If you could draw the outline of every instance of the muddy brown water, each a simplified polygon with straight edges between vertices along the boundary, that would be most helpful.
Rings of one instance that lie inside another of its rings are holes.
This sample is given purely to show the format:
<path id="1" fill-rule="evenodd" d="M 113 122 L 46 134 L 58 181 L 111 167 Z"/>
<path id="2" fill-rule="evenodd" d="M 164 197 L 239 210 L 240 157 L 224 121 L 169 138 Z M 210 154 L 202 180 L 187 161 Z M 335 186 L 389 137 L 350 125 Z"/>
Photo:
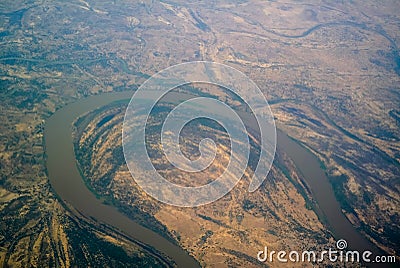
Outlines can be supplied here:
<path id="1" fill-rule="evenodd" d="M 72 133 L 72 124 L 77 118 L 85 113 L 118 100 L 130 99 L 134 92 L 116 92 L 97 95 L 81 99 L 58 110 L 46 121 L 44 133 L 47 159 L 47 169 L 51 185 L 60 198 L 82 214 L 113 227 L 135 240 L 145 244 L 168 256 L 174 260 L 179 267 L 199 267 L 199 263 L 184 250 L 153 231 L 137 223 L 126 216 L 113 206 L 105 204 L 92 193 L 86 186 L 77 167 L 73 146 Z M 333 190 L 324 171 L 315 155 L 290 138 L 283 132 L 277 131 L 278 149 L 283 150 L 290 156 L 308 184 L 316 201 L 336 239 L 345 239 L 348 243 L 349 248 L 360 251 L 369 250 L 377 254 L 381 252 L 355 229 L 342 212 L 339 204 L 335 198 Z M 185 99 L 185 96 L 174 96 L 178 98 Z M 258 249 L 254 249 L 256 253 Z"/>

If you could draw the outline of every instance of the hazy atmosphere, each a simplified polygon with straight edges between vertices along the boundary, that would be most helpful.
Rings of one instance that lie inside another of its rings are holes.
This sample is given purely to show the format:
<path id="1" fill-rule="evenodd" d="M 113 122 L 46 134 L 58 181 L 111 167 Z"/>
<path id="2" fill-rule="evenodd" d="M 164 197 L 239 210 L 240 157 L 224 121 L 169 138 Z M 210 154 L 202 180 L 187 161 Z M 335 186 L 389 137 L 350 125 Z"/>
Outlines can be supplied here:
<path id="1" fill-rule="evenodd" d="M 400 1 L 392 1 L 257 1 L 139 1 L 127 0 L 97 1 L 3 0 L 0 4 L 0 247 L 0 267 L 397 267 L 400 259 Z"/>

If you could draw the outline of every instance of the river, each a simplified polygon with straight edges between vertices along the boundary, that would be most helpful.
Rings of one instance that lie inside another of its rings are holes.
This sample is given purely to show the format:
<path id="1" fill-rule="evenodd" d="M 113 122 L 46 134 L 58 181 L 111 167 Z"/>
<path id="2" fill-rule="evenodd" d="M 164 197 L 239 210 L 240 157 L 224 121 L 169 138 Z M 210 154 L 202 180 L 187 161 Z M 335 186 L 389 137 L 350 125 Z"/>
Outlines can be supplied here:
<path id="1" fill-rule="evenodd" d="M 78 217 L 89 217 L 113 227 L 134 240 L 152 247 L 173 259 L 179 267 L 199 267 L 199 263 L 184 250 L 153 231 L 135 222 L 120 212 L 115 207 L 105 204 L 92 193 L 86 186 L 78 170 L 73 147 L 72 124 L 77 118 L 85 113 L 118 100 L 130 99 L 134 92 L 115 92 L 96 95 L 81 99 L 58 110 L 46 121 L 44 133 L 47 159 L 47 169 L 51 185 L 60 198 L 82 214 Z M 337 239 L 346 239 L 350 248 L 361 252 L 367 249 L 377 254 L 381 252 L 355 229 L 342 212 L 339 204 L 335 198 L 333 190 L 316 156 L 291 139 L 284 132 L 278 131 L 278 149 L 283 150 L 289 155 L 311 189 L 312 193 L 330 228 Z"/>

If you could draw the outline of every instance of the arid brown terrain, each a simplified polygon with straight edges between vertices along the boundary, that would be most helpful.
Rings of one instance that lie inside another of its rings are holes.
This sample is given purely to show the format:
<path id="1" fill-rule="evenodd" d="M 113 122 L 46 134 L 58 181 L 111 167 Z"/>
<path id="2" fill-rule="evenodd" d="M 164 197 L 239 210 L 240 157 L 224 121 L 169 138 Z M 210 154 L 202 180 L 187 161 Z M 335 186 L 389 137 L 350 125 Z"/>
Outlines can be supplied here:
<path id="1" fill-rule="evenodd" d="M 399 147 L 400 97 L 399 91 L 400 73 L 400 22 L 398 1 L 223 1 L 45 1 L 3 1 L 0 5 L 0 98 L 1 102 L 0 155 L 0 266 L 7 267 L 166 266 L 149 251 L 113 230 L 96 222 L 76 217 L 71 208 L 60 200 L 50 186 L 45 163 L 44 123 L 57 109 L 86 96 L 113 91 L 134 90 L 152 74 L 174 64 L 197 60 L 220 62 L 239 69 L 256 82 L 270 103 L 278 127 L 305 146 L 318 157 L 324 167 L 345 215 L 362 234 L 388 254 L 399 257 L 400 159 Z M 89 186 L 108 202 L 113 202 L 134 219 L 180 244 L 204 266 L 221 267 L 262 265 L 256 261 L 256 253 L 265 245 L 278 249 L 300 250 L 311 245 L 319 249 L 335 245 L 331 233 L 313 209 L 313 198 L 303 183 L 302 177 L 285 152 L 278 152 L 276 162 L 263 186 L 263 191 L 248 194 L 245 179 L 227 196 L 207 206 L 190 209 L 161 205 L 139 191 L 127 192 L 124 186 L 133 183 L 120 155 L 121 127 L 124 105 L 120 104 L 87 116 L 77 137 L 77 155 Z M 115 115 L 104 124 L 97 125 L 109 112 Z"/>
<path id="2" fill-rule="evenodd" d="M 120 155 L 122 149 L 121 132 L 123 115 L 120 103 L 89 114 L 76 124 L 76 150 L 84 175 L 95 192 L 106 198 L 134 218 L 142 218 L 143 223 L 152 222 L 161 233 L 164 225 L 168 229 L 167 235 L 176 240 L 199 260 L 202 265 L 212 266 L 227 265 L 250 267 L 260 265 L 255 257 L 257 252 L 265 246 L 280 248 L 292 247 L 300 250 L 310 244 L 315 245 L 320 249 L 334 241 L 319 221 L 309 202 L 312 197 L 305 195 L 303 198 L 294 185 L 302 184 L 294 167 L 284 161 L 285 154 L 278 154 L 279 160 L 261 189 L 252 194 L 247 191 L 250 173 L 246 173 L 245 177 L 232 192 L 215 202 L 198 208 L 180 208 L 162 204 L 146 194 L 136 184 L 126 166 L 125 161 Z M 197 148 L 198 139 L 203 135 L 212 134 L 210 137 L 219 144 L 217 156 L 212 165 L 199 175 L 195 176 L 189 184 L 188 175 L 170 168 L 156 145 L 149 152 L 154 164 L 164 177 L 179 185 L 202 185 L 217 178 L 226 167 L 229 157 L 229 143 L 225 134 L 221 130 L 215 131 L 215 126 L 198 123 L 186 126 L 182 134 L 186 137 L 182 151 L 194 156 L 193 148 Z M 87 118 L 95 117 L 86 127 Z M 291 174 L 283 174 L 287 170 L 292 170 Z M 158 112 L 157 116 L 163 117 L 163 113 Z M 150 124 L 149 128 L 159 129 Z M 155 137 L 151 131 L 148 136 Z M 197 134 L 196 138 L 191 136 Z"/>

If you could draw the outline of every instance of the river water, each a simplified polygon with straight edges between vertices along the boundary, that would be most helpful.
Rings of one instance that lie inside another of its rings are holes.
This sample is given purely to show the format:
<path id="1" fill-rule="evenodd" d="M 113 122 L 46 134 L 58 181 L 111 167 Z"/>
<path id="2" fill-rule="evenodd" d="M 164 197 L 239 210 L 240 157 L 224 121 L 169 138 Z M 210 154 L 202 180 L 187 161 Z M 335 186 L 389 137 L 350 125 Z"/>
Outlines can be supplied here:
<path id="1" fill-rule="evenodd" d="M 184 250 L 153 231 L 135 222 L 120 212 L 113 206 L 105 204 L 92 193 L 86 186 L 77 168 L 72 139 L 72 125 L 75 119 L 85 113 L 118 100 L 130 99 L 134 92 L 115 92 L 93 96 L 79 100 L 60 109 L 51 116 L 46 123 L 44 133 L 45 137 L 47 160 L 47 168 L 50 182 L 53 188 L 60 198 L 82 214 L 113 227 L 135 240 L 148 245 L 152 247 L 173 259 L 179 267 L 199 267 L 199 263 Z M 336 239 L 345 239 L 351 249 L 360 251 L 369 250 L 376 254 L 380 253 L 377 248 L 359 233 L 355 229 L 342 212 L 339 204 L 335 198 L 332 188 L 318 160 L 313 154 L 291 139 L 284 132 L 278 131 L 278 150 L 283 150 L 289 155 L 309 186 L 316 201 Z"/>

